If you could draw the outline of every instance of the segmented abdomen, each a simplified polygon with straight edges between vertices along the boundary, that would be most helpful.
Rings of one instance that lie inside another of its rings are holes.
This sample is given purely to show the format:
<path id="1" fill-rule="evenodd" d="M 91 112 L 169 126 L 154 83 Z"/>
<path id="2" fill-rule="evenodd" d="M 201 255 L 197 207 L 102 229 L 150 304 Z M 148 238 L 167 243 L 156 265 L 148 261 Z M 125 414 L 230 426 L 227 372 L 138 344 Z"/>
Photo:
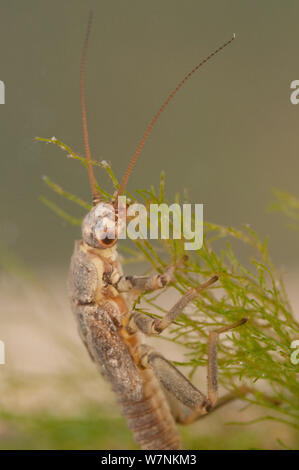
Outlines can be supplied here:
<path id="1" fill-rule="evenodd" d="M 145 450 L 177 450 L 182 449 L 181 438 L 167 401 L 166 397 L 156 376 L 152 368 L 143 368 L 140 363 L 140 359 L 142 355 L 141 339 L 139 333 L 129 334 L 125 327 L 119 330 L 120 336 L 127 347 L 134 362 L 138 368 L 139 374 L 141 379 L 143 392 L 141 397 L 137 399 L 130 397 L 126 394 L 120 393 L 113 387 L 115 392 L 122 407 L 123 414 L 127 421 L 128 426 L 133 433 L 136 442 Z"/>
<path id="2" fill-rule="evenodd" d="M 133 433 L 136 441 L 142 449 L 159 450 L 173 450 L 182 449 L 181 439 L 174 420 L 172 416 L 167 402 L 159 383 L 154 375 L 153 371 L 149 369 L 140 371 L 143 380 L 144 388 L 144 394 L 143 398 L 137 401 L 131 400 L 127 400 L 124 395 L 118 394 L 118 399 L 122 406 L 123 413 L 127 420 L 128 426 Z"/>

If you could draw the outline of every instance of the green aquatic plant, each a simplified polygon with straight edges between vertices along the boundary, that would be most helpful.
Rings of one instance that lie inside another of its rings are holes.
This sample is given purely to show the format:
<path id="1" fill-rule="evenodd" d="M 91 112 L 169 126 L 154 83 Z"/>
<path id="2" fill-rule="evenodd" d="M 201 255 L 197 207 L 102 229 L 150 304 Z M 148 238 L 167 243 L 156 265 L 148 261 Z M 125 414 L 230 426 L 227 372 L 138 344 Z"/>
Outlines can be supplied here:
<path id="1" fill-rule="evenodd" d="M 296 197 L 287 192 L 275 189 L 273 192 L 276 200 L 272 202 L 269 209 L 272 211 L 280 212 L 292 220 L 292 224 L 289 224 L 291 228 L 299 230 L 299 198 Z"/>
<path id="2" fill-rule="evenodd" d="M 250 404 L 259 405 L 268 411 L 257 420 L 275 420 L 299 430 L 299 400 L 298 365 L 291 362 L 291 343 L 299 337 L 299 326 L 292 311 L 281 276 L 273 264 L 269 255 L 267 239 L 263 242 L 249 226 L 244 226 L 238 229 L 205 222 L 203 245 L 200 249 L 188 252 L 188 260 L 178 268 L 171 286 L 182 295 L 208 278 L 217 275 L 220 280 L 211 289 L 204 291 L 170 328 L 164 339 L 183 346 L 185 350 L 184 360 L 175 364 L 189 368 L 189 377 L 193 376 L 198 368 L 207 364 L 207 346 L 208 332 L 216 328 L 239 320 L 245 317 L 249 320 L 245 326 L 227 334 L 219 343 L 219 378 L 224 388 L 231 391 L 236 390 L 241 381 L 251 388 L 251 394 L 243 398 Z M 170 239 L 164 240 L 133 240 L 134 246 L 123 244 L 119 247 L 127 256 L 126 262 L 146 262 L 153 269 L 162 272 L 168 264 L 175 263 L 184 256 L 184 239 Z M 167 203 L 164 187 L 165 179 L 162 172 L 158 188 L 152 187 L 148 190 L 137 190 L 136 197 L 126 192 L 131 201 L 142 200 L 144 205 Z M 142 294 L 135 303 L 135 309 L 147 314 L 154 311 L 157 316 L 162 317 L 166 312 L 159 303 L 159 298 L 164 292 Z M 93 165 L 100 166 L 106 171 L 112 182 L 112 189 L 110 193 L 96 185 L 104 201 L 112 199 L 119 186 L 111 167 L 107 162 L 92 161 Z M 84 209 L 89 209 L 90 205 L 62 188 L 48 178 L 44 178 L 45 183 L 55 192 Z M 56 138 L 48 139 L 37 138 L 37 140 L 57 145 L 67 152 L 68 157 L 77 160 L 86 167 L 86 159 L 78 155 Z M 58 215 L 74 225 L 79 225 L 82 219 L 70 215 L 43 197 L 43 202 Z M 244 262 L 237 253 L 245 251 L 248 255 Z M 180 203 L 189 202 L 176 195 L 175 202 Z M 270 396 L 270 401 L 264 394 L 265 389 Z M 161 230 L 161 218 L 158 226 Z"/>

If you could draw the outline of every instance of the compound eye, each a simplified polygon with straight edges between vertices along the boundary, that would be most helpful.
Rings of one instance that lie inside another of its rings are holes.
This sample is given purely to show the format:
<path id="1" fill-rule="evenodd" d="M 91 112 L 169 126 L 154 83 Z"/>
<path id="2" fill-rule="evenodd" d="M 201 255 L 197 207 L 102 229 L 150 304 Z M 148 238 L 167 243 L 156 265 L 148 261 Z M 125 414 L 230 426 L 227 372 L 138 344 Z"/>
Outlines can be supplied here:
<path id="1" fill-rule="evenodd" d="M 113 246 L 117 241 L 117 238 L 109 238 L 108 236 L 104 236 L 99 239 L 97 239 L 97 240 L 99 244 L 103 248 L 109 248 Z"/>
<path id="2" fill-rule="evenodd" d="M 117 241 L 116 227 L 114 209 L 109 206 L 104 204 L 99 207 L 97 217 L 98 215 L 98 220 L 95 227 L 95 237 L 99 245 L 103 248 L 107 248 L 113 246 Z"/>

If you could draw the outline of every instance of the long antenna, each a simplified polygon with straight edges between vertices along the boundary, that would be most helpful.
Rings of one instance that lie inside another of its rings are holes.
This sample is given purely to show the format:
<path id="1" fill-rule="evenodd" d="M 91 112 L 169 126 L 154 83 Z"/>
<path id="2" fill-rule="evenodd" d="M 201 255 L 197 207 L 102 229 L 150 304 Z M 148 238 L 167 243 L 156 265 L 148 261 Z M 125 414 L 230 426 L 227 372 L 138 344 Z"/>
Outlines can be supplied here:
<path id="1" fill-rule="evenodd" d="M 122 195 L 124 191 L 130 175 L 134 166 L 145 143 L 154 126 L 165 109 L 169 103 L 174 97 L 179 90 L 192 75 L 204 64 L 208 61 L 219 52 L 231 43 L 235 38 L 235 33 L 231 39 L 222 45 L 209 55 L 203 60 L 190 72 L 183 78 L 176 87 L 171 93 L 159 109 L 152 120 L 142 138 L 130 162 L 126 172 L 120 185 L 117 196 Z"/>
<path id="2" fill-rule="evenodd" d="M 85 155 L 87 162 L 88 173 L 89 179 L 92 195 L 93 205 L 97 204 L 100 200 L 99 193 L 96 186 L 96 182 L 93 169 L 93 166 L 91 162 L 91 155 L 89 142 L 87 122 L 86 106 L 85 99 L 85 69 L 86 57 L 92 22 L 93 14 L 90 10 L 88 21 L 81 61 L 80 74 L 80 84 L 81 106 L 82 120 L 84 141 Z"/>

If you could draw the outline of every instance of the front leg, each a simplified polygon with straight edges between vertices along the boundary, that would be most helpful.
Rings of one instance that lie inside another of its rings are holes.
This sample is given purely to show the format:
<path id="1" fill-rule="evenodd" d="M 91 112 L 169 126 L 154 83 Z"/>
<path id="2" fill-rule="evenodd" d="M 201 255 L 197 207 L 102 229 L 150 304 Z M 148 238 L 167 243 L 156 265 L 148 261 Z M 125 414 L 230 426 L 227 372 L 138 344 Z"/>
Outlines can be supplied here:
<path id="1" fill-rule="evenodd" d="M 160 289 L 168 285 L 171 280 L 173 279 L 174 273 L 178 266 L 186 261 L 187 257 L 185 256 L 176 264 L 170 266 L 161 274 L 155 273 L 150 276 L 122 276 L 118 281 L 115 286 L 119 292 L 127 292 L 133 289 L 139 291 L 143 293 L 152 291 Z"/>
<path id="2" fill-rule="evenodd" d="M 125 276 L 125 280 L 130 290 L 131 289 L 135 289 L 141 292 L 148 292 L 160 289 L 166 286 L 172 280 L 174 271 L 174 267 L 170 267 L 161 274 L 156 273 L 150 276 Z M 118 285 L 120 293 L 125 291 L 122 288 L 122 282 Z"/>

